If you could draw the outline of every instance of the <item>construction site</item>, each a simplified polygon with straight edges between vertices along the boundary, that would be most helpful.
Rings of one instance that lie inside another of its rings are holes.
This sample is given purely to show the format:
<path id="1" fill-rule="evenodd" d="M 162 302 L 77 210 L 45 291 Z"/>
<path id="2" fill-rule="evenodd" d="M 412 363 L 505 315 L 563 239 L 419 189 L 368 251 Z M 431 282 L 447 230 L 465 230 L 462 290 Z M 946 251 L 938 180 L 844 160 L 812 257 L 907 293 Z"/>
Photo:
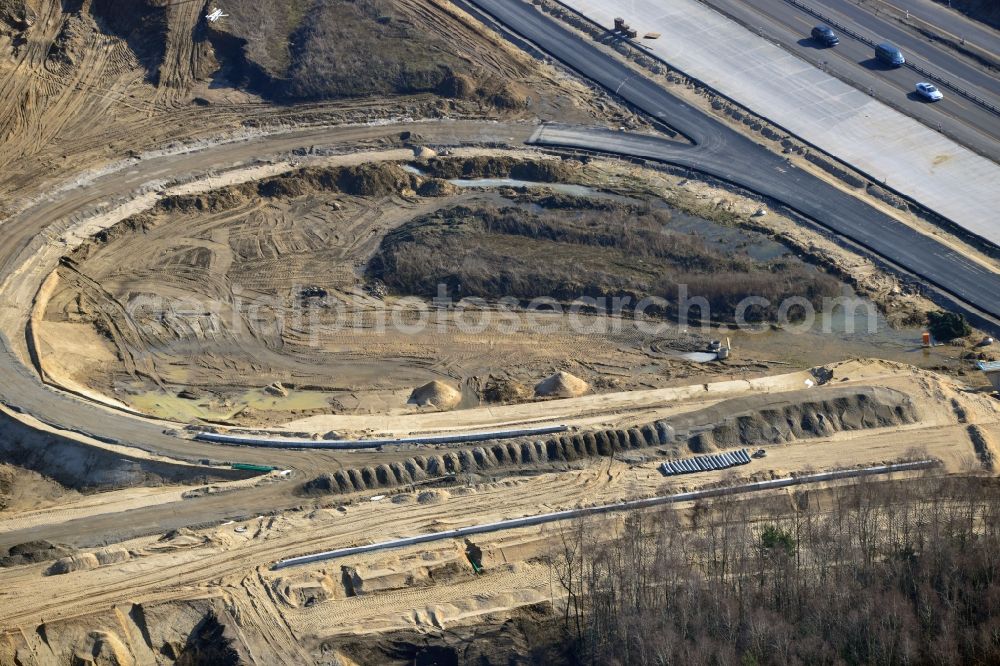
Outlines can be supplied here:
<path id="1" fill-rule="evenodd" d="M 995 547 L 1000 544 L 1000 345 L 1000 253 L 987 232 L 796 134 L 642 48 L 661 35 L 637 13 L 604 21 L 561 5 L 504 0 L 263 0 L 251 6 L 160 0 L 0 0 L 0 538 L 0 665 L 658 663 L 989 663 L 1000 656 Z M 600 77 L 615 67 L 627 73 L 615 88 Z M 658 94 L 677 105 L 649 111 Z"/>

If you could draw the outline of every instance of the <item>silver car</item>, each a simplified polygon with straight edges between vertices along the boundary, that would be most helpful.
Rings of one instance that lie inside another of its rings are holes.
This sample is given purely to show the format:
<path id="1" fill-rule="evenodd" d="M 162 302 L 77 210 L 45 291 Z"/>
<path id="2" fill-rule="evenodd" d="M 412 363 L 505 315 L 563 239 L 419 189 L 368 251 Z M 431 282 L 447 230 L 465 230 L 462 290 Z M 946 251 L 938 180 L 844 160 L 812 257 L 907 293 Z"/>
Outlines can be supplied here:
<path id="1" fill-rule="evenodd" d="M 927 100 L 932 102 L 941 100 L 943 98 L 943 94 L 932 84 L 927 82 L 921 82 L 916 84 L 916 93 Z"/>

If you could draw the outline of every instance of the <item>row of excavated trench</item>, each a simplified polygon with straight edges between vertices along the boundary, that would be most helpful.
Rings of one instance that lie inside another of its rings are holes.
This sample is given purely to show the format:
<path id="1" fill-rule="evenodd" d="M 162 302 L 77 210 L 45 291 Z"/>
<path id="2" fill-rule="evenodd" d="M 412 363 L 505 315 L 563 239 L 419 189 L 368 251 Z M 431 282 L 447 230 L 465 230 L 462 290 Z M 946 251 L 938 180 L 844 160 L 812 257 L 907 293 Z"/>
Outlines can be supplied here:
<path id="1" fill-rule="evenodd" d="M 352 493 L 425 483 L 462 474 L 488 474 L 554 464 L 560 464 L 653 447 L 663 447 L 655 453 L 666 456 L 702 453 L 733 447 L 783 443 L 805 438 L 828 436 L 838 431 L 897 426 L 917 421 L 917 415 L 911 399 L 898 391 L 866 388 L 845 389 L 831 388 L 818 395 L 779 394 L 749 400 L 725 401 L 706 409 L 636 427 L 579 432 L 541 440 L 516 440 L 487 442 L 480 446 L 411 457 L 405 460 L 325 473 L 305 483 L 302 490 L 311 493 Z"/>
<path id="2" fill-rule="evenodd" d="M 575 461 L 580 459 L 611 455 L 617 452 L 672 443 L 675 439 L 674 429 L 663 420 L 656 423 L 627 429 L 594 431 L 562 436 L 546 440 L 495 442 L 482 446 L 430 455 L 416 455 L 404 461 L 357 468 L 344 469 L 322 475 L 305 484 L 305 490 L 315 492 L 353 492 L 406 485 L 457 474 L 490 471 L 511 467 Z"/>

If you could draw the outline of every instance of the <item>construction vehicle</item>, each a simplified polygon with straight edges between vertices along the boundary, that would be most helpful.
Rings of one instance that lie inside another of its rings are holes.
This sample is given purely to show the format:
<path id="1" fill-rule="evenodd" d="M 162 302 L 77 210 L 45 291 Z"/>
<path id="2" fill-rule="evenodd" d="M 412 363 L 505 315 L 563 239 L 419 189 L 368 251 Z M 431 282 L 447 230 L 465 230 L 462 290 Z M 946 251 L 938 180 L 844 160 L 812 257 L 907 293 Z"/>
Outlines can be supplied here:
<path id="1" fill-rule="evenodd" d="M 621 17 L 616 17 L 614 20 L 614 32 L 620 33 L 627 38 L 634 39 L 637 37 L 637 31 L 632 29 Z"/>

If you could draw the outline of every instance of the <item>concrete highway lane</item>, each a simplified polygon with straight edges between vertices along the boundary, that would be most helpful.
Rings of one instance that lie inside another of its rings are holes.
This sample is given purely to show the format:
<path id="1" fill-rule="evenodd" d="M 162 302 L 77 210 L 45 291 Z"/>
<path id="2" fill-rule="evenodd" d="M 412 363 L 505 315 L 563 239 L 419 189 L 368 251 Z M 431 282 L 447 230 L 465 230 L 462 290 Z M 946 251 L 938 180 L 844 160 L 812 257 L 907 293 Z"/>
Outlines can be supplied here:
<path id="1" fill-rule="evenodd" d="M 874 60 L 872 46 L 835 28 L 841 41 L 835 48 L 824 48 L 809 37 L 812 27 L 822 22 L 818 17 L 785 0 L 707 0 L 707 4 L 752 30 L 758 32 L 779 43 L 788 51 L 807 60 L 933 128 L 941 130 L 961 143 L 994 160 L 1000 160 L 1000 115 L 943 85 L 950 82 L 1000 110 L 1000 82 L 987 70 L 957 55 L 954 51 L 906 29 L 881 14 L 874 14 L 846 0 L 796 0 L 839 26 L 844 26 L 874 42 L 888 41 L 901 48 L 906 60 L 935 75 L 929 77 L 905 67 L 895 68 L 883 67 Z M 915 82 L 933 80 L 942 88 L 945 96 L 939 103 L 929 104 L 914 93 Z"/>
<path id="2" fill-rule="evenodd" d="M 640 156 L 696 169 L 773 198 L 831 230 L 879 254 L 893 264 L 924 279 L 970 306 L 970 314 L 984 313 L 994 320 L 994 327 L 1000 319 L 1000 276 L 971 261 L 930 237 L 921 234 L 825 182 L 788 164 L 784 159 L 668 93 L 665 89 L 520 0 L 472 0 L 474 4 L 509 28 L 587 78 L 597 82 L 643 112 L 657 118 L 694 142 L 693 148 L 653 137 L 572 129 L 545 129 L 534 137 L 536 142 L 569 147 L 597 149 L 611 153 Z"/>

